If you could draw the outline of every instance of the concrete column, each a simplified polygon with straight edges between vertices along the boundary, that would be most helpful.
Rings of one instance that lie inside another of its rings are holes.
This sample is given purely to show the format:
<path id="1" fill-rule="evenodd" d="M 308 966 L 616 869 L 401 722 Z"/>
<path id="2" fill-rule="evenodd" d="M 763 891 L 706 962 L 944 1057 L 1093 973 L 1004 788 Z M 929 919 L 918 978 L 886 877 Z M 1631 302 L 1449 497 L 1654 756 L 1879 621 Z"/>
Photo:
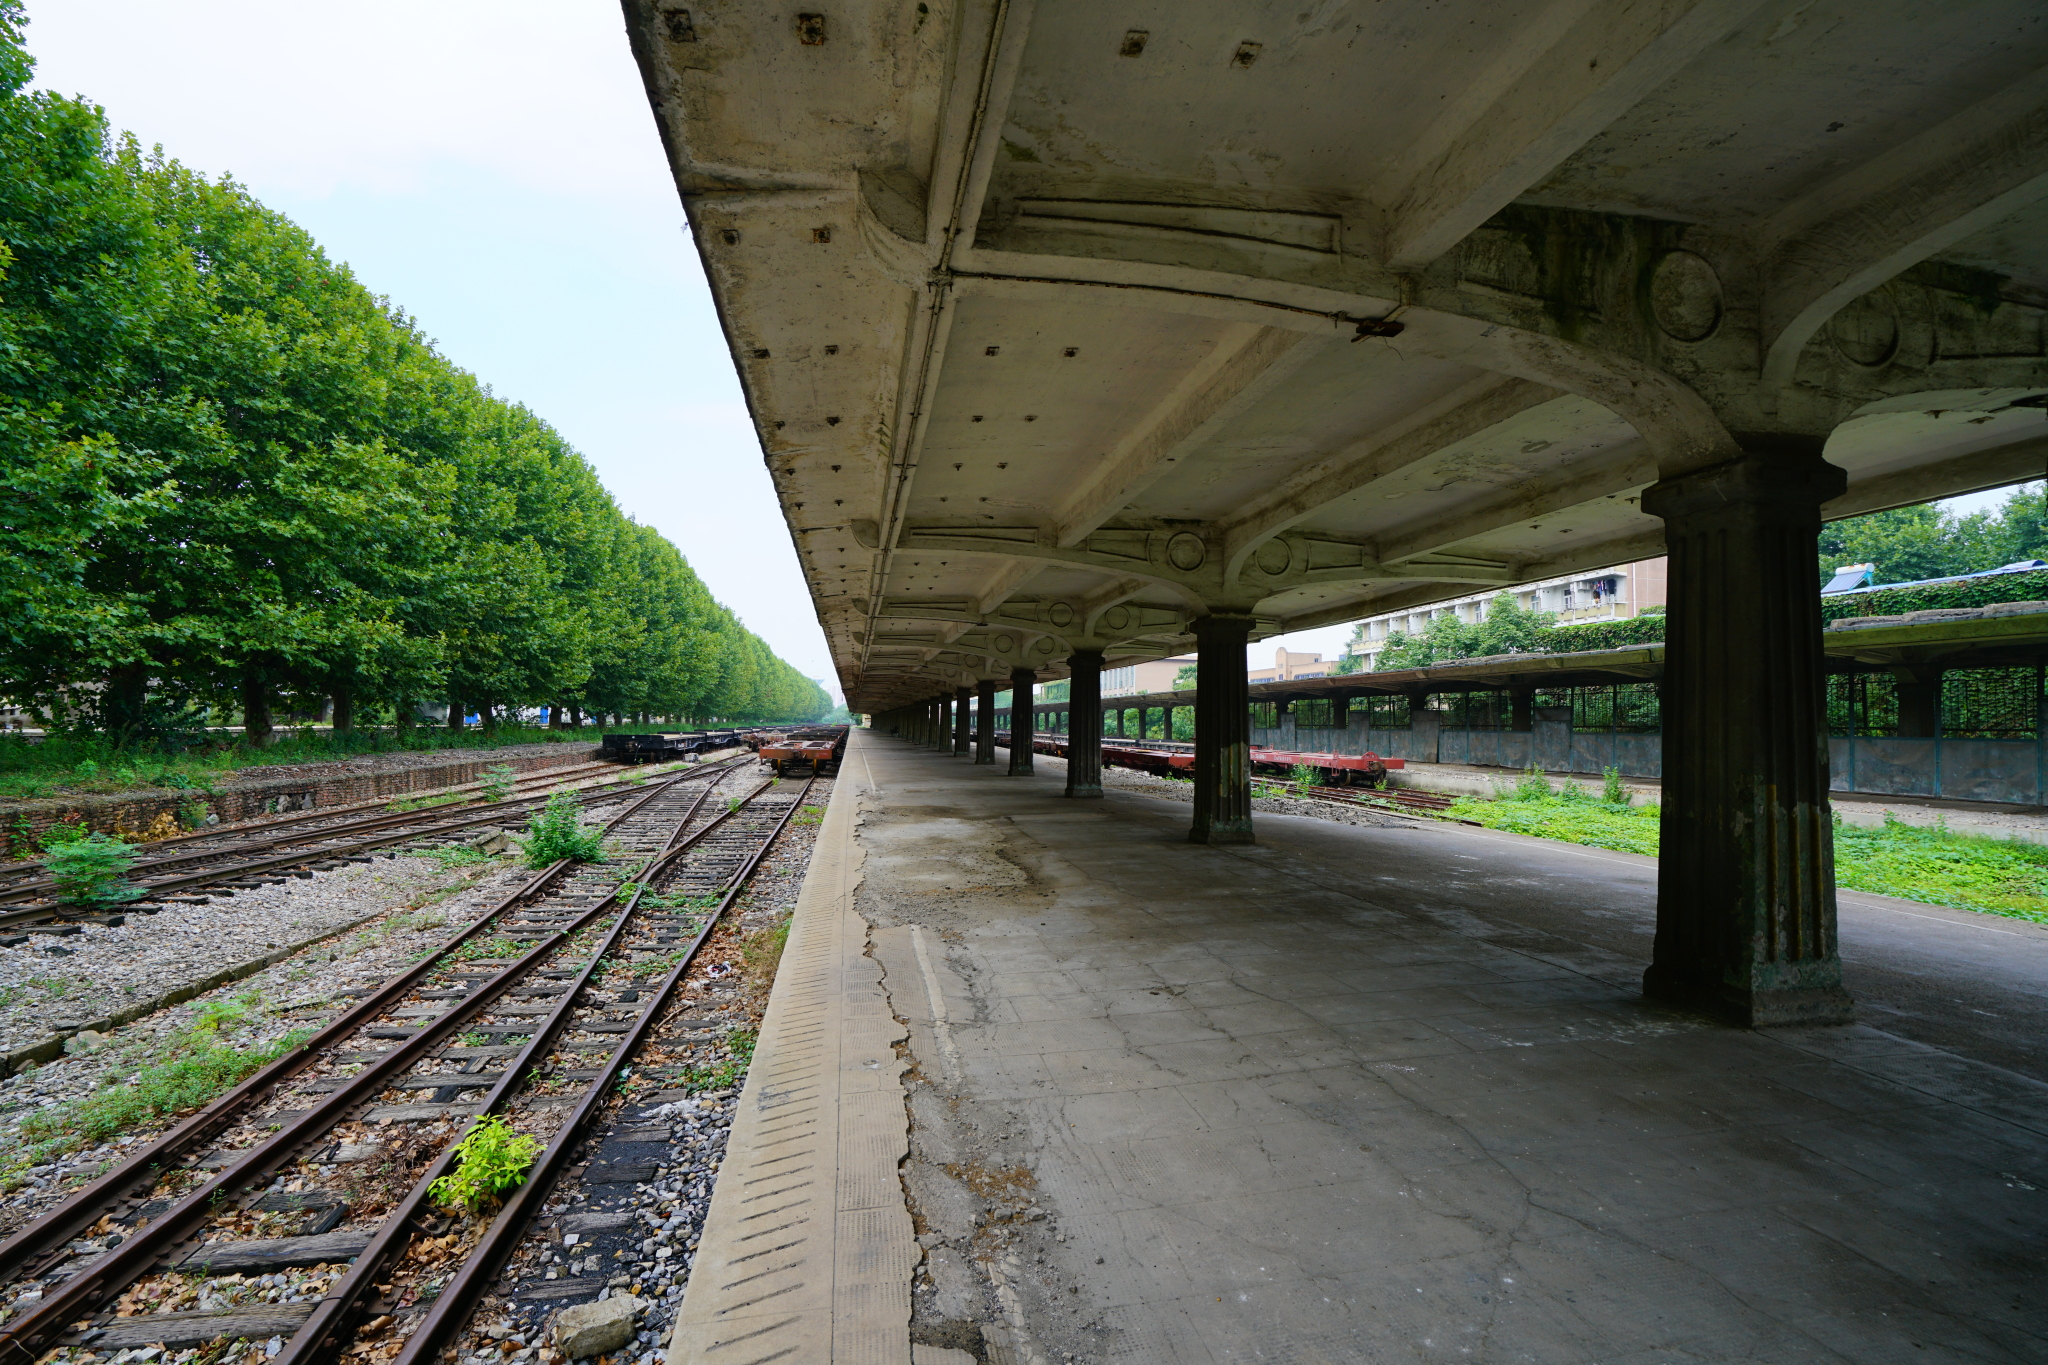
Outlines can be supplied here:
<path id="1" fill-rule="evenodd" d="M 1892 669 L 1896 681 L 1898 737 L 1934 737 L 1939 734 L 1943 668 L 1919 666 Z"/>
<path id="2" fill-rule="evenodd" d="M 949 752 L 952 746 L 951 733 L 951 697 L 941 696 L 932 703 L 932 729 L 929 742 L 933 748 L 942 752 Z"/>
<path id="3" fill-rule="evenodd" d="M 1035 684 L 1035 670 L 1018 666 L 1011 671 L 1012 713 L 1010 757 L 1008 775 L 1017 776 L 1030 775 L 1033 771 L 1033 742 L 1035 727 L 1033 708 L 1033 688 Z"/>
<path id="4" fill-rule="evenodd" d="M 995 698 L 998 684 L 993 680 L 983 679 L 978 682 L 976 690 L 976 726 L 973 764 L 978 765 L 992 765 L 994 761 L 995 737 Z"/>
<path id="5" fill-rule="evenodd" d="M 1245 649 L 1255 620 L 1242 616 L 1206 616 L 1193 622 L 1198 650 L 1195 743 L 1194 815 L 1190 841 L 1215 845 L 1253 843 L 1250 796 L 1248 686 Z"/>
<path id="6" fill-rule="evenodd" d="M 970 703 L 973 693 L 971 689 L 963 686 L 955 689 L 954 705 L 955 713 L 953 752 L 957 755 L 967 755 L 971 748 L 971 726 Z"/>
<path id="7" fill-rule="evenodd" d="M 1665 520 L 1671 590 L 1663 693 L 1664 771 L 1657 931 L 1645 994 L 1713 1012 L 1745 1026 L 1848 1021 L 1853 1005 L 1841 986 L 1829 807 L 1821 621 L 1811 565 L 1821 503 L 1842 493 L 1847 476 L 1822 460 L 1820 438 L 1748 437 L 1742 459 L 1659 483 L 1644 492 L 1643 509 Z"/>
<path id="8" fill-rule="evenodd" d="M 1533 730 L 1533 705 L 1534 689 L 1530 687 L 1516 687 L 1508 689 L 1510 702 L 1510 731 L 1526 733 Z"/>
<path id="9" fill-rule="evenodd" d="M 1103 718 L 1100 690 L 1104 657 L 1101 651 L 1077 651 L 1069 657 L 1070 683 L 1069 724 L 1066 797 L 1099 800 L 1103 795 L 1101 749 Z"/>

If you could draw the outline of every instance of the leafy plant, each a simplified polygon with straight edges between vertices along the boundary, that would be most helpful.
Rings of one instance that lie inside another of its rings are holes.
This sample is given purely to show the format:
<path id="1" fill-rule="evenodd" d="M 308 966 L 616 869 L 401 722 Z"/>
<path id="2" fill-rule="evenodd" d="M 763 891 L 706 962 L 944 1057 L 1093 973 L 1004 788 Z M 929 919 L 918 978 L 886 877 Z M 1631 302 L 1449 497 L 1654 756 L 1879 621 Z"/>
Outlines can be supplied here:
<path id="1" fill-rule="evenodd" d="M 491 803 L 502 802 L 510 795 L 516 781 L 516 775 L 510 767 L 500 764 L 485 770 L 481 778 L 481 795 L 484 800 Z"/>
<path id="2" fill-rule="evenodd" d="M 801 808 L 793 818 L 793 823 L 801 825 L 817 825 L 821 823 L 825 813 L 824 808 L 816 806 L 807 806 Z"/>
<path id="3" fill-rule="evenodd" d="M 91 832 L 83 823 L 69 822 L 56 825 L 45 832 L 40 841 L 42 850 L 48 851 L 69 843 L 90 837 Z"/>
<path id="4" fill-rule="evenodd" d="M 196 830 L 204 826 L 211 812 L 206 804 L 196 799 L 190 799 L 180 803 L 178 810 L 178 823 L 187 830 Z"/>
<path id="5" fill-rule="evenodd" d="M 478 1118 L 455 1149 L 459 1161 L 454 1171 L 434 1181 L 429 1195 L 443 1207 L 460 1208 L 475 1214 L 495 1204 L 506 1193 L 524 1183 L 527 1173 L 544 1146 L 538 1138 L 514 1132 L 501 1117 L 489 1115 Z"/>
<path id="6" fill-rule="evenodd" d="M 1320 770 L 1308 764 L 1296 764 L 1291 767 L 1290 778 L 1298 787 L 1304 788 L 1322 785 L 1322 774 Z"/>
<path id="7" fill-rule="evenodd" d="M 1603 767 L 1603 801 L 1609 804 L 1626 807 L 1632 803 L 1632 796 L 1624 784 L 1618 766 Z"/>
<path id="8" fill-rule="evenodd" d="M 135 858 L 133 847 L 100 833 L 71 841 L 45 852 L 44 864 L 63 903 L 88 907 L 106 907 L 134 900 L 145 894 L 144 889 L 128 881 L 127 874 Z"/>
<path id="9" fill-rule="evenodd" d="M 538 870 L 564 858 L 579 862 L 601 862 L 606 861 L 603 830 L 580 824 L 578 802 L 571 793 L 559 792 L 549 798 L 544 808 L 531 817 L 524 853 L 527 865 Z"/>
<path id="10" fill-rule="evenodd" d="M 758 1035 L 752 1030 L 740 1029 L 729 1032 L 724 1041 L 728 1055 L 722 1060 L 708 1066 L 693 1066 L 685 1068 L 678 1076 L 679 1086 L 693 1094 L 731 1088 L 743 1080 L 750 1065 Z"/>

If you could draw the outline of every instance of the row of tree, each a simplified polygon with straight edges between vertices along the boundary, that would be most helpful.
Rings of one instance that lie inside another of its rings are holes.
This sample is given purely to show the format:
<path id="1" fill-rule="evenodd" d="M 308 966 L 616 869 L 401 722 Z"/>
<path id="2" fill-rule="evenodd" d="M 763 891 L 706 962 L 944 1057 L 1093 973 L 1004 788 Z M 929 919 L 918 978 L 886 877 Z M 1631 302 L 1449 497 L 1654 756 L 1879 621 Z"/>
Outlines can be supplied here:
<path id="1" fill-rule="evenodd" d="M 0 460 L 9 493 L 0 506 L 0 692 L 114 734 L 144 735 L 190 707 L 239 710 L 260 735 L 278 701 L 331 696 L 339 728 L 381 712 L 408 722 L 417 697 L 452 698 L 457 713 L 539 703 L 597 713 L 752 721 L 814 718 L 830 700 L 715 602 L 672 543 L 622 514 L 584 459 L 545 423 L 440 357 L 410 319 L 370 293 L 297 227 L 227 180 L 211 181 L 113 134 L 97 105 L 26 89 L 32 71 L 17 0 L 0 0 Z"/>

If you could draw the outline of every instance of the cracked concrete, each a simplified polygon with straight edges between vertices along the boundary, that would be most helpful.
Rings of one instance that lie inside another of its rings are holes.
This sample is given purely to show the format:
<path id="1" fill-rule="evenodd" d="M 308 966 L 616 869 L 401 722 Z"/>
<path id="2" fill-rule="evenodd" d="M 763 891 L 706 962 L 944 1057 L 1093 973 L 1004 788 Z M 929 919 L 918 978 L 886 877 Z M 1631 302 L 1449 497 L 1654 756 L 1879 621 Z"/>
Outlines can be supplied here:
<path id="1" fill-rule="evenodd" d="M 1259 848 L 1211 849 L 1185 844 L 1185 809 L 1130 793 L 1070 804 L 1047 776 L 1018 779 L 875 735 L 855 736 L 866 795 L 859 899 L 892 1013 L 908 1029 L 906 1194 L 925 1260 L 913 1280 L 911 1335 L 920 1353 L 962 1349 L 987 1362 L 1340 1360 L 1753 1361 L 2031 1361 L 2048 1357 L 2048 1084 L 1869 1026 L 1748 1033 L 1644 1005 L 1634 988 L 1647 950 L 1641 869 L 1576 857 L 1571 849 L 1454 827 L 1357 828 L 1266 818 Z M 2004 946 L 2035 966 L 2048 959 L 2047 930 Z M 1845 958 L 1854 959 L 1857 924 L 1845 911 Z"/>

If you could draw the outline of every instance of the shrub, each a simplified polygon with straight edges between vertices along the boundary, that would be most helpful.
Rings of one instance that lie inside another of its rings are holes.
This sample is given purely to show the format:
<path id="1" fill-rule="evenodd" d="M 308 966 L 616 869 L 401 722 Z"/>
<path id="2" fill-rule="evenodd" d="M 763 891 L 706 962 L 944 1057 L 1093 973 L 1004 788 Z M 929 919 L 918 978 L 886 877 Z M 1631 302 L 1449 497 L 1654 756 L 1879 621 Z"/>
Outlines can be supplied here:
<path id="1" fill-rule="evenodd" d="M 525 850 L 526 863 L 538 870 L 564 858 L 579 862 L 605 862 L 602 830 L 583 826 L 580 822 L 578 802 L 572 794 L 561 792 L 550 797 L 545 807 L 530 819 Z"/>
<path id="2" fill-rule="evenodd" d="M 1291 768 L 1290 779 L 1300 787 L 1311 787 L 1321 785 L 1322 777 L 1321 771 L 1307 764 L 1296 764 Z"/>
<path id="3" fill-rule="evenodd" d="M 1618 767 L 1610 766 L 1603 768 L 1603 799 L 1606 803 L 1619 806 L 1629 806 L 1632 802 L 1632 796 L 1623 783 Z"/>
<path id="4" fill-rule="evenodd" d="M 495 1115 L 479 1117 L 455 1149 L 459 1159 L 455 1171 L 436 1180 L 429 1191 L 432 1198 L 444 1207 L 461 1208 L 475 1215 L 498 1202 L 502 1195 L 524 1183 L 528 1171 L 544 1146 L 537 1137 L 514 1132 L 502 1118 Z"/>
<path id="5" fill-rule="evenodd" d="M 126 875 L 134 860 L 133 847 L 102 834 L 96 834 L 64 843 L 45 853 L 44 864 L 56 886 L 60 901 L 77 906 L 106 907 L 134 900 L 145 894 L 144 889 L 128 881 Z"/>
<path id="6" fill-rule="evenodd" d="M 481 795 L 484 800 L 493 803 L 502 802 L 510 795 L 516 779 L 514 771 L 506 765 L 499 764 L 485 770 L 481 779 Z"/>

